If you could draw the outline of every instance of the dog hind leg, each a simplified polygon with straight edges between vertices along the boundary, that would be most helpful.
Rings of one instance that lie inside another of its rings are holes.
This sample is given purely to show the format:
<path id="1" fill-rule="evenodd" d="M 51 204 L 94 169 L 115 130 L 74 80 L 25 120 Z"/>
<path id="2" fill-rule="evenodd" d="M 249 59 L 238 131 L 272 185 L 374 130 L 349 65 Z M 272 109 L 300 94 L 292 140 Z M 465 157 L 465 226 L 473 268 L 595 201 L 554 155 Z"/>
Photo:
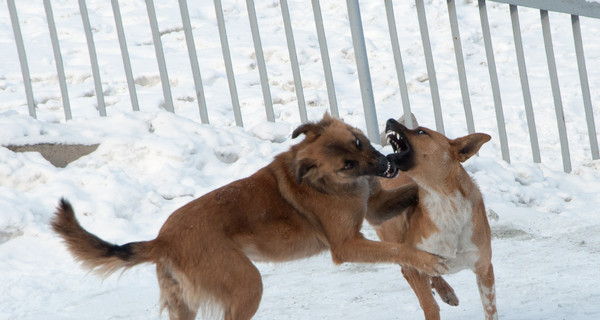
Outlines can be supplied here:
<path id="1" fill-rule="evenodd" d="M 262 279 L 258 270 L 244 252 L 228 241 L 211 243 L 210 250 L 197 245 L 195 250 L 187 250 L 184 257 L 179 257 L 178 252 L 173 252 L 173 261 L 162 260 L 157 262 L 157 273 L 161 294 L 161 309 L 168 309 L 170 320 L 183 320 L 194 319 L 199 310 L 204 318 L 216 318 L 220 316 L 226 320 L 250 320 L 258 309 L 262 294 Z"/>
<path id="2" fill-rule="evenodd" d="M 459 300 L 455 293 L 453 289 L 441 276 L 431 277 L 431 287 L 437 292 L 440 297 L 442 301 L 449 305 L 454 306 L 459 306 Z"/>
<path id="3" fill-rule="evenodd" d="M 490 263 L 489 266 L 476 270 L 477 282 L 478 287 L 485 314 L 485 320 L 497 320 L 498 316 L 496 307 L 495 290 L 495 280 L 494 276 L 493 267 Z"/>
<path id="4" fill-rule="evenodd" d="M 431 290 L 430 280 L 430 276 L 422 273 L 413 268 L 407 268 L 403 267 L 402 272 L 404 276 L 417 296 L 422 309 L 425 315 L 425 320 L 440 320 L 440 310 Z"/>
<path id="5" fill-rule="evenodd" d="M 245 255 L 240 254 L 238 258 L 231 262 L 231 264 L 223 267 L 224 275 L 228 276 L 230 281 L 225 282 L 227 293 L 226 298 L 224 320 L 250 320 L 254 315 L 258 309 L 262 294 L 262 281 L 260 273 L 251 261 Z"/>
<path id="6" fill-rule="evenodd" d="M 213 244 L 208 256 L 196 257 L 191 261 L 201 261 L 183 272 L 192 290 L 185 294 L 186 299 L 197 302 L 206 316 L 216 317 L 214 307 L 220 307 L 224 320 L 250 320 L 258 309 L 262 294 L 262 279 L 259 271 L 244 252 L 230 243 Z"/>
<path id="7" fill-rule="evenodd" d="M 164 309 L 168 310 L 170 320 L 191 320 L 195 319 L 198 308 L 190 307 L 186 302 L 183 295 L 183 290 L 181 282 L 177 280 L 173 274 L 170 265 L 163 263 L 157 263 L 156 268 L 160 291 L 160 296 L 161 314 Z"/>

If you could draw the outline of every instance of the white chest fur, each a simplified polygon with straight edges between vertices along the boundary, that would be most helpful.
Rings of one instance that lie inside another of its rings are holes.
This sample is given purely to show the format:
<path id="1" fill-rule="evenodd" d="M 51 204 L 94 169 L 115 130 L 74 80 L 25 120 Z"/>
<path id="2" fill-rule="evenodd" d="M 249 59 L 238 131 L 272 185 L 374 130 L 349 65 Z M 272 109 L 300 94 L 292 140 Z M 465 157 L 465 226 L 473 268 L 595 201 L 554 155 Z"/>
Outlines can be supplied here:
<path id="1" fill-rule="evenodd" d="M 472 241 L 472 218 L 473 212 L 471 202 L 466 199 L 458 192 L 449 195 L 436 192 L 428 189 L 420 198 L 421 205 L 425 207 L 430 218 L 437 227 L 439 231 L 429 235 L 427 238 L 422 238 L 421 243 L 417 244 L 417 248 L 438 255 L 447 259 L 447 264 L 449 268 L 449 273 L 454 273 L 464 269 L 473 269 L 479 257 L 477 246 Z"/>

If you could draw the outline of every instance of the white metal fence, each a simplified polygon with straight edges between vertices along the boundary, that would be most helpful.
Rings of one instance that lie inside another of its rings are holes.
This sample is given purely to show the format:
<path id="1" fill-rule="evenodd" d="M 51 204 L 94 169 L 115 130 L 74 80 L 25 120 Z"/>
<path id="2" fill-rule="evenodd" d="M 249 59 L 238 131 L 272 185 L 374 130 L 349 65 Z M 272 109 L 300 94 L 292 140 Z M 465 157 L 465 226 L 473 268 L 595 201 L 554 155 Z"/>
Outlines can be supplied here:
<path id="1" fill-rule="evenodd" d="M 561 13 L 570 16 L 575 50 L 582 97 L 581 109 L 585 114 L 591 159 L 600 158 L 592 101 L 600 95 L 598 90 L 590 91 L 579 16 L 600 19 L 600 2 L 581 0 L 493 0 L 508 5 L 513 33 L 513 44 L 517 59 L 518 75 L 523 98 L 523 107 L 529 132 L 531 153 L 533 162 L 542 162 L 534 111 L 535 102 L 532 98 L 524 50 L 528 44 L 523 41 L 518 10 L 521 6 L 533 8 L 539 11 L 548 75 L 551 86 L 564 171 L 571 172 L 570 151 L 550 26 L 549 11 Z M 368 56 L 358 0 L 347 0 L 346 5 L 356 64 L 368 137 L 375 142 L 379 139 L 379 129 Z M 502 97 L 496 64 L 486 1 L 478 0 L 477 4 L 487 64 L 502 158 L 507 161 L 511 161 Z M 426 13 L 426 3 L 422 0 L 414 0 L 414 8 L 418 21 L 436 129 L 441 132 L 445 131 L 443 117 L 442 98 L 439 90 Z M 456 66 L 467 131 L 475 132 L 474 115 L 459 27 L 459 20 L 455 0 L 447 0 L 448 25 L 452 38 Z M 180 18 L 193 78 L 196 99 L 202 123 L 210 123 L 209 116 L 192 27 L 187 0 L 178 0 Z M 223 8 L 221 0 L 214 0 L 214 9 L 235 123 L 243 127 L 243 120 Z M 267 121 L 275 121 L 273 103 L 254 0 L 246 0 L 247 10 Z M 283 25 L 300 119 L 303 123 L 308 120 L 304 88 L 297 55 L 288 0 L 279 0 Z M 310 0 L 327 91 L 329 109 L 332 114 L 339 117 L 337 98 L 320 0 Z M 383 0 L 403 112 L 411 113 L 410 96 L 403 63 L 394 11 L 393 0 Z M 30 115 L 36 118 L 36 105 L 25 45 L 19 20 L 18 7 L 15 0 L 6 0 L 19 59 L 26 99 Z M 174 112 L 174 107 L 165 55 L 153 0 L 145 0 L 155 57 L 158 64 L 165 109 Z M 50 35 L 65 118 L 72 118 L 68 87 L 51 0 L 43 0 L 47 25 Z M 106 116 L 103 87 L 93 33 L 85 0 L 77 0 L 86 39 L 99 115 Z M 140 109 L 123 21 L 118 0 L 110 0 L 132 109 L 136 111 Z M 597 70 L 598 61 L 594 61 L 592 70 Z"/>

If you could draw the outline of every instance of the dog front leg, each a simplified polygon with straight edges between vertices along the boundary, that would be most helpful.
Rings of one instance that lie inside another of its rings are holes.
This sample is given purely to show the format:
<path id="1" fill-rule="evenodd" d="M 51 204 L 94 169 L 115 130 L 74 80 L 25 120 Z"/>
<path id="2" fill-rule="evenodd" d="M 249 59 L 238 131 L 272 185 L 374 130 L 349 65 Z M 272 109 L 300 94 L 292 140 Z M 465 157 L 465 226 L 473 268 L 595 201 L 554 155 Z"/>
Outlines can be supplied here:
<path id="1" fill-rule="evenodd" d="M 374 186 L 371 194 L 368 200 L 368 210 L 365 218 L 371 225 L 379 225 L 385 221 L 398 215 L 403 213 L 408 208 L 413 207 L 417 204 L 418 198 L 418 188 L 416 183 L 412 182 L 394 189 L 388 190 L 382 189 L 380 185 Z"/>
<path id="2" fill-rule="evenodd" d="M 415 293 L 418 299 L 425 316 L 425 320 L 440 320 L 440 312 L 439 305 L 437 304 L 430 288 L 430 277 L 421 273 L 416 269 L 403 267 L 402 272 L 405 278 Z"/>
<path id="3" fill-rule="evenodd" d="M 493 267 L 490 262 L 489 266 L 481 268 L 476 270 L 477 282 L 478 287 L 485 314 L 485 320 L 497 320 L 498 316 L 496 307 L 495 290 L 495 280 L 494 276 Z"/>
<path id="4" fill-rule="evenodd" d="M 331 251 L 333 260 L 337 265 L 346 262 L 375 263 L 379 263 L 383 262 L 394 263 L 415 268 L 426 274 L 437 275 L 446 273 L 448 270 L 444 260 L 439 257 L 407 245 L 374 241 L 366 239 L 362 236 L 358 236 L 347 240 L 335 245 L 331 244 Z"/>

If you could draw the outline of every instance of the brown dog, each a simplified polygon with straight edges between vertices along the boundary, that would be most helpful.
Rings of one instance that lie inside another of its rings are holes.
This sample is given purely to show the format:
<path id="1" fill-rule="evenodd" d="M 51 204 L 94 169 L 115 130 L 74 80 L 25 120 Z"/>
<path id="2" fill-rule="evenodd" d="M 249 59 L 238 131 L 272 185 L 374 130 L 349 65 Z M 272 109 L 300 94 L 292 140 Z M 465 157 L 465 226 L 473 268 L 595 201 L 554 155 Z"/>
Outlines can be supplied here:
<path id="1" fill-rule="evenodd" d="M 387 138 L 396 153 L 387 158 L 406 174 L 385 184 L 383 188 L 391 188 L 415 181 L 419 187 L 419 203 L 407 209 L 405 213 L 375 226 L 378 235 L 382 240 L 403 244 L 438 255 L 446 259 L 451 273 L 470 268 L 475 272 L 486 319 L 497 319 L 493 268 L 491 260 L 491 234 L 481 193 L 461 164 L 477 152 L 484 143 L 490 140 L 490 135 L 477 133 L 452 140 L 437 132 L 421 127 L 411 130 L 391 118 L 386 125 Z M 429 288 L 434 287 L 446 303 L 457 306 L 458 301 L 451 287 L 440 277 L 431 277 L 409 266 L 402 266 L 402 272 L 416 294 L 427 319 L 440 319 L 439 308 Z"/>
<path id="2" fill-rule="evenodd" d="M 360 232 L 361 224 L 366 215 L 377 222 L 383 216 L 401 211 L 416 201 L 417 189 L 415 183 L 390 191 L 382 190 L 375 176 L 394 177 L 397 171 L 384 156 L 373 148 L 362 132 L 326 114 L 320 122 L 301 125 L 293 132 L 292 138 L 305 133 L 305 139 L 276 157 L 272 163 L 247 178 L 236 181 L 209 193 L 176 210 L 167 220 L 155 240 L 129 243 L 121 246 L 108 243 L 84 230 L 79 224 L 69 203 L 62 200 L 52 223 L 53 229 L 62 236 L 72 254 L 88 268 L 107 275 L 121 268 L 128 268 L 141 263 L 156 263 L 160 291 L 161 309 L 168 308 L 170 319 L 193 319 L 200 307 L 220 307 L 226 320 L 249 319 L 257 312 L 262 292 L 261 274 L 250 260 L 284 261 L 307 257 L 329 249 L 334 262 L 396 263 L 430 274 L 437 274 L 447 270 L 443 261 L 436 256 L 403 244 L 379 242 L 366 240 Z"/>

